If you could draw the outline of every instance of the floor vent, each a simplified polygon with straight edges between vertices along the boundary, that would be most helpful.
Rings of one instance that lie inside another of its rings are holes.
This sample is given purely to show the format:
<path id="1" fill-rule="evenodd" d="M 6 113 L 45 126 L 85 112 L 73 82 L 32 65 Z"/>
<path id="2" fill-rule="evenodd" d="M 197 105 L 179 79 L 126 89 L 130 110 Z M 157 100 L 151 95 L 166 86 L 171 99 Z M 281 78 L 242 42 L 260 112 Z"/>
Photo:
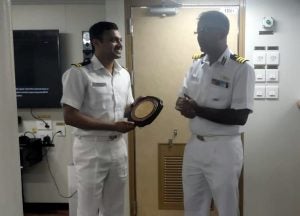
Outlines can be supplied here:
<path id="1" fill-rule="evenodd" d="M 182 178 L 182 174 L 181 176 L 184 148 L 185 144 L 172 144 L 171 146 L 168 144 L 160 144 L 158 149 L 159 161 L 159 209 L 172 210 L 183 210 L 183 199 Z"/>

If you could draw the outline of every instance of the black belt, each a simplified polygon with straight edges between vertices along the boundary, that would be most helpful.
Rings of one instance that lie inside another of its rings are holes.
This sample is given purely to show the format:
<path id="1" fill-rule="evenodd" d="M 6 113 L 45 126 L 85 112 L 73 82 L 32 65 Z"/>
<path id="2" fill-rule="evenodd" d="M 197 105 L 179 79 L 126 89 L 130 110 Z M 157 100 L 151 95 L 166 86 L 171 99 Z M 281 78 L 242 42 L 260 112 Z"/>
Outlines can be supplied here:
<path id="1" fill-rule="evenodd" d="M 122 134 L 114 134 L 116 135 L 102 136 L 79 136 L 79 139 L 81 139 L 93 141 L 113 141 L 118 139 L 122 137 Z"/>
<path id="2" fill-rule="evenodd" d="M 196 135 L 197 139 L 202 140 L 200 141 L 205 141 L 205 140 L 204 136 L 198 135 Z"/>
<path id="3" fill-rule="evenodd" d="M 227 137 L 238 136 L 236 135 L 213 135 L 209 136 L 208 134 L 208 136 L 196 135 L 196 138 L 201 141 L 206 141 L 219 139 L 223 137 Z"/>
<path id="4" fill-rule="evenodd" d="M 116 139 L 117 139 L 122 135 L 111 135 L 107 138 L 110 138 L 108 139 L 112 141 Z"/>

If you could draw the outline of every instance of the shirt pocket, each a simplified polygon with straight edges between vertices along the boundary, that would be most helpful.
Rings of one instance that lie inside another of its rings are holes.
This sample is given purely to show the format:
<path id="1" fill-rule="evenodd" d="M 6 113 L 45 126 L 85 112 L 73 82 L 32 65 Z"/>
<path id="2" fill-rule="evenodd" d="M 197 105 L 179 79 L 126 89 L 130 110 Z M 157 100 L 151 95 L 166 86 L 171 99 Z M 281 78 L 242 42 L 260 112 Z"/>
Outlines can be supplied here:
<path id="1" fill-rule="evenodd" d="M 213 85 L 215 84 L 210 84 L 208 88 L 207 96 L 206 99 L 206 103 L 207 107 L 213 108 L 222 109 L 230 108 L 230 104 L 231 98 L 230 94 L 231 90 L 230 88 L 226 88 L 221 86 Z"/>
<path id="2" fill-rule="evenodd" d="M 91 82 L 89 83 L 88 92 L 89 90 L 88 99 L 89 103 L 91 107 L 91 109 L 104 109 L 108 108 L 110 103 L 111 103 L 112 98 L 112 94 L 111 90 L 109 86 L 106 82 Z"/>

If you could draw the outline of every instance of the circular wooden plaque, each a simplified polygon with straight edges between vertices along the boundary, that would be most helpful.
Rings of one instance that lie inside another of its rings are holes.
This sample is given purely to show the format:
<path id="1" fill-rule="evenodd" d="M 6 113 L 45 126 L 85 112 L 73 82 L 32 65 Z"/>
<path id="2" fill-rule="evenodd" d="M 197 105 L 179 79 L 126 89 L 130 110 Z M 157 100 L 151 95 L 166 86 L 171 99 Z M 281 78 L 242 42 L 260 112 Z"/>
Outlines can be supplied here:
<path id="1" fill-rule="evenodd" d="M 130 114 L 128 118 L 129 121 L 134 121 L 137 126 L 142 127 L 149 124 L 153 122 L 154 120 L 159 114 L 163 107 L 163 102 L 159 98 L 152 96 L 147 96 L 138 100 L 133 106 L 131 110 Z"/>

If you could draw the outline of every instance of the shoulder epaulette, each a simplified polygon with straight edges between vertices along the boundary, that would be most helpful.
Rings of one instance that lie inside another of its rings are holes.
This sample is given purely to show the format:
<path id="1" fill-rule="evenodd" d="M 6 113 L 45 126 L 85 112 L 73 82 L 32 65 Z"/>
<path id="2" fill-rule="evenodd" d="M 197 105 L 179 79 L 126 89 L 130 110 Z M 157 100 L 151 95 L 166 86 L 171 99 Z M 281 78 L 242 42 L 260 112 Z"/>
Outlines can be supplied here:
<path id="1" fill-rule="evenodd" d="M 205 56 L 205 53 L 199 54 L 201 53 L 196 53 L 194 54 L 193 54 L 192 58 L 193 60 L 197 60 Z"/>
<path id="2" fill-rule="evenodd" d="M 240 56 L 235 54 L 231 54 L 230 57 L 231 59 L 241 64 L 244 64 L 247 60 L 248 62 L 248 60 Z"/>
<path id="3" fill-rule="evenodd" d="M 81 67 L 87 65 L 91 63 L 90 59 L 85 59 L 83 62 L 75 64 L 70 64 L 76 66 L 77 67 Z"/>
<path id="4" fill-rule="evenodd" d="M 127 71 L 129 71 L 128 68 L 127 68 L 123 66 L 120 66 Z"/>

